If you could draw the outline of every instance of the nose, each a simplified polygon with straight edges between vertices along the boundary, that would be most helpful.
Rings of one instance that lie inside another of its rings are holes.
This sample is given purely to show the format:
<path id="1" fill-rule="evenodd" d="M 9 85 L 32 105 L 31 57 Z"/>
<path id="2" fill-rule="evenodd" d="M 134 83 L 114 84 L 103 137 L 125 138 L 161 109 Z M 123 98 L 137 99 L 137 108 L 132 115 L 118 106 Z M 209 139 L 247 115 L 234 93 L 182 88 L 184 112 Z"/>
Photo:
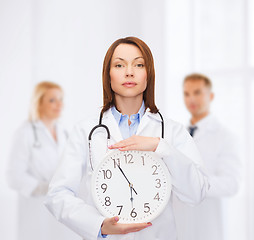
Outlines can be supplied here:
<path id="1" fill-rule="evenodd" d="M 63 103 L 61 98 L 60 100 L 57 101 L 57 105 L 58 107 L 62 107 Z"/>
<path id="2" fill-rule="evenodd" d="M 134 74 L 132 66 L 127 66 L 126 69 L 126 75 L 125 73 L 126 77 L 134 77 Z"/>

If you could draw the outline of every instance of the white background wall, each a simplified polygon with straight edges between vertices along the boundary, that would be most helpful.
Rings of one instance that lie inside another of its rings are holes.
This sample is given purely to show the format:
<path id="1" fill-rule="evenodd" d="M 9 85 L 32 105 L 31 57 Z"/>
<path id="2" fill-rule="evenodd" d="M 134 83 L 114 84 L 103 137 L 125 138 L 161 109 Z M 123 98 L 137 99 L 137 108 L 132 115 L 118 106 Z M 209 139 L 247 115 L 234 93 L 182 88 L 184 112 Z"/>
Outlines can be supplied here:
<path id="1" fill-rule="evenodd" d="M 27 117 L 30 96 L 34 85 L 41 80 L 50 80 L 60 83 L 65 90 L 65 109 L 62 120 L 69 129 L 78 120 L 96 111 L 102 104 L 101 74 L 103 58 L 109 45 L 118 38 L 132 35 L 142 38 L 152 50 L 155 60 L 156 72 L 157 104 L 164 114 L 183 123 L 187 122 L 189 116 L 185 109 L 182 99 L 182 80 L 185 75 L 194 71 L 202 72 L 212 77 L 216 96 L 212 110 L 220 119 L 238 134 L 241 144 L 240 148 L 245 168 L 243 188 L 230 204 L 232 205 L 231 220 L 226 227 L 231 227 L 230 240 L 250 240 L 254 238 L 251 226 L 254 222 L 253 215 L 253 177 L 254 169 L 253 158 L 254 154 L 252 146 L 254 142 L 252 137 L 254 133 L 253 120 L 254 97 L 251 96 L 254 91 L 254 48 L 252 43 L 254 31 L 253 0 L 226 0 L 222 1 L 180 0 L 162 0 L 158 1 L 148 0 L 96 0 L 92 1 L 80 0 L 0 0 L 0 142 L 0 238 L 6 240 L 17 240 L 16 231 L 16 194 L 7 187 L 4 177 L 11 138 L 15 130 Z"/>

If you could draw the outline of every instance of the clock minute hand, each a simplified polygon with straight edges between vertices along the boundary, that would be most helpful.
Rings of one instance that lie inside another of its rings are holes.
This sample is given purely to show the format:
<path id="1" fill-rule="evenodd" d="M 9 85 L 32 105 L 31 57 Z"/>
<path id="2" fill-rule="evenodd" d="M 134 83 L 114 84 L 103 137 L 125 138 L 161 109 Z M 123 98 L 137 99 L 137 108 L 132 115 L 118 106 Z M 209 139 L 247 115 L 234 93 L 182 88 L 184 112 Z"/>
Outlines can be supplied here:
<path id="1" fill-rule="evenodd" d="M 137 196 L 137 193 L 133 187 L 131 186 L 133 186 L 128 179 L 124 173 L 121 167 L 117 164 L 118 167 L 121 172 L 127 181 L 129 185 L 129 186 L 135 193 Z"/>

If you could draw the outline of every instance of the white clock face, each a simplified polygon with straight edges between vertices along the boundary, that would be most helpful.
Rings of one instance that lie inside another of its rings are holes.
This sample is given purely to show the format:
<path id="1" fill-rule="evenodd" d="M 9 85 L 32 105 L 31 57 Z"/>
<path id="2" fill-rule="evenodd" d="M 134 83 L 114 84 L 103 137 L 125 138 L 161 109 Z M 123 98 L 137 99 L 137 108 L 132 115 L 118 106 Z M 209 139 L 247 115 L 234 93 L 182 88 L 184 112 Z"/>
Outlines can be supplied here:
<path id="1" fill-rule="evenodd" d="M 171 180 L 169 172 L 165 164 L 162 159 L 152 152 L 136 151 L 126 151 L 122 152 L 118 150 L 114 150 L 109 153 L 99 165 L 97 169 L 94 171 L 92 179 L 92 194 L 97 208 L 103 216 L 110 217 L 119 216 L 119 222 L 124 223 L 134 223 L 147 222 L 151 221 L 159 215 L 163 210 L 168 202 L 171 191 Z"/>

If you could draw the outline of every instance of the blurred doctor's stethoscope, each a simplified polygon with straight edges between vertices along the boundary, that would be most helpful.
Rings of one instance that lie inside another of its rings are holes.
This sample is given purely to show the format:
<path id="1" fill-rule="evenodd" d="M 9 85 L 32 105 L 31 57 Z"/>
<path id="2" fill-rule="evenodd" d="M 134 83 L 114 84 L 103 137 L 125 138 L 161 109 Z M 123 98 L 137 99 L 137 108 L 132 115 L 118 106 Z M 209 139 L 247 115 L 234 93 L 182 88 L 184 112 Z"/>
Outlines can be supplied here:
<path id="1" fill-rule="evenodd" d="M 18 233 L 17 235 L 19 240 L 31 240 L 35 239 L 39 240 L 72 239 L 80 239 L 77 235 L 57 222 L 49 213 L 43 204 L 44 198 L 47 192 L 49 183 L 56 169 L 65 144 L 67 139 L 67 135 L 65 131 L 58 121 L 62 111 L 63 103 L 63 91 L 60 85 L 50 82 L 41 82 L 35 86 L 32 98 L 29 120 L 23 123 L 16 133 L 13 140 L 7 172 L 7 178 L 9 186 L 18 192 Z"/>

